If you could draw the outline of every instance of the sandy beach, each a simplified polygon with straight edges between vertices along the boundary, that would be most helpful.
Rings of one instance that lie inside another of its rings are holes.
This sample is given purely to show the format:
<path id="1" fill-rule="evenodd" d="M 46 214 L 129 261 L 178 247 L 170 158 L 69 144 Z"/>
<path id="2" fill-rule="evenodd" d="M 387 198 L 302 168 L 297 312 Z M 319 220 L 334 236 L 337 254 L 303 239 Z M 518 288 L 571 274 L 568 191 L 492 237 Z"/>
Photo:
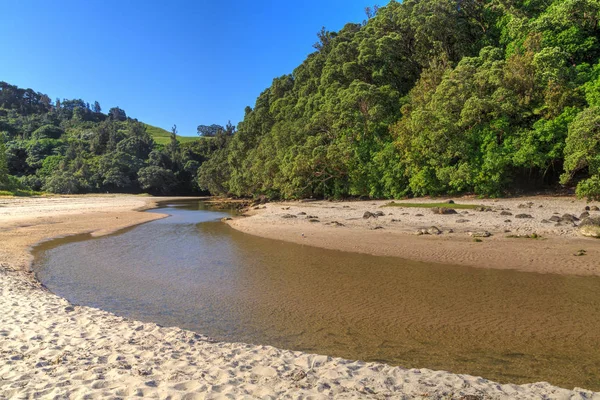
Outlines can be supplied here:
<path id="1" fill-rule="evenodd" d="M 0 198 L 0 369 L 0 399 L 25 398 L 125 398 L 134 397 L 170 399 L 240 398 L 289 399 L 319 398 L 536 399 L 600 399 L 600 394 L 578 388 L 559 388 L 544 382 L 523 385 L 501 384 L 477 377 L 423 369 L 407 369 L 247 344 L 217 342 L 198 333 L 127 319 L 96 309 L 74 305 L 46 290 L 29 271 L 31 260 L 30 250 L 33 245 L 53 238 L 83 233 L 103 235 L 163 216 L 139 211 L 156 206 L 156 198 L 132 196 L 79 196 L 19 199 Z M 241 217 L 227 222 L 235 228 L 255 235 L 335 249 L 404 257 L 417 260 L 493 268 L 510 268 L 538 272 L 586 275 L 600 275 L 600 241 L 579 237 L 574 226 L 541 223 L 556 213 L 582 213 L 586 203 L 569 198 L 536 198 L 529 199 L 490 200 L 456 199 L 457 203 L 483 204 L 495 210 L 455 215 L 436 215 L 425 209 L 380 207 L 386 202 L 300 202 L 270 203 L 249 211 L 250 217 Z M 531 214 L 532 218 L 522 220 L 499 215 L 501 207 L 506 212 Z M 437 226 L 443 233 L 439 235 L 415 235 L 416 230 Z M 542 239 L 507 238 L 507 229 L 516 235 L 537 233 Z M 475 243 L 469 232 L 488 231 L 492 236 Z M 385 215 L 366 219 L 363 213 L 382 211 Z M 586 250 L 586 256 L 573 256 L 577 250 Z"/>
<path id="2" fill-rule="evenodd" d="M 337 250 L 398 257 L 418 261 L 486 268 L 519 270 L 529 272 L 600 276 L 600 240 L 581 236 L 576 223 L 551 221 L 568 214 L 580 217 L 586 212 L 593 216 L 600 217 L 600 211 L 586 211 L 585 207 L 600 205 L 569 197 L 544 197 L 540 196 L 495 200 L 468 197 L 452 199 L 459 205 L 481 205 L 485 211 L 456 209 L 456 214 L 436 214 L 426 208 L 398 207 L 385 207 L 390 201 L 331 202 L 327 201 L 270 203 L 249 208 L 246 215 L 251 215 L 226 222 L 237 230 L 268 238 Z M 406 203 L 434 203 L 448 201 L 436 199 L 395 200 L 396 205 Z M 364 218 L 366 212 L 384 214 L 380 216 Z M 539 235 L 537 239 L 522 237 L 533 234 Z M 585 255 L 577 257 L 579 250 L 585 250 Z M 433 235 L 428 232 L 432 227 L 437 230 Z M 454 204 L 445 204 L 451 209 Z"/>

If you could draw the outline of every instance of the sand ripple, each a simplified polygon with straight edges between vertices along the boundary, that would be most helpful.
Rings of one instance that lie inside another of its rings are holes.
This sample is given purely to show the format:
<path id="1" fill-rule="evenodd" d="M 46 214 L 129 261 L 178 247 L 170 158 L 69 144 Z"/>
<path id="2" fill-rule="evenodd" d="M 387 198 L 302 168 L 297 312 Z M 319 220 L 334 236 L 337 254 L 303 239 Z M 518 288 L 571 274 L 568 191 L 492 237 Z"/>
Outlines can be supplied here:
<path id="1" fill-rule="evenodd" d="M 581 399 L 600 398 L 599 394 L 582 390 L 569 391 L 543 383 L 524 385 L 502 385 L 481 378 L 423 369 L 406 369 L 374 363 L 366 363 L 278 349 L 272 347 L 216 342 L 207 337 L 176 328 L 163 328 L 154 324 L 128 320 L 97 309 L 75 306 L 31 283 L 29 274 L 2 269 L 0 275 L 0 398 L 119 398 L 135 396 L 178 399 L 236 398 L 461 398 L 468 395 L 502 399 L 536 399 L 541 398 L 564 399 Z"/>

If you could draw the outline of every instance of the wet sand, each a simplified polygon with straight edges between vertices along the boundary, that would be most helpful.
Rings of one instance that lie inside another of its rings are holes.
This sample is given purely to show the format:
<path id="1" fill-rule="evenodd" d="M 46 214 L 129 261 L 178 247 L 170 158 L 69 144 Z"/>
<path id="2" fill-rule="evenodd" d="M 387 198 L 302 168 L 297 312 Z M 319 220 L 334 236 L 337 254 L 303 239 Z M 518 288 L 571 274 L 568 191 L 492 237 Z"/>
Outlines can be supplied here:
<path id="1" fill-rule="evenodd" d="M 276 349 L 272 347 L 219 342 L 179 328 L 162 328 L 154 324 L 128 320 L 97 309 L 75 306 L 45 290 L 27 270 L 31 261 L 29 250 L 32 245 L 51 238 L 82 233 L 104 234 L 162 216 L 134 211 L 154 205 L 155 199 L 128 196 L 90 197 L 0 200 L 0 332 L 0 398 L 54 397 L 119 398 L 131 396 L 150 398 L 403 398 L 461 398 L 468 395 L 490 398 L 600 398 L 599 394 L 580 389 L 569 390 L 542 383 L 523 385 L 499 384 L 477 377 L 423 369 L 408 369 Z"/>

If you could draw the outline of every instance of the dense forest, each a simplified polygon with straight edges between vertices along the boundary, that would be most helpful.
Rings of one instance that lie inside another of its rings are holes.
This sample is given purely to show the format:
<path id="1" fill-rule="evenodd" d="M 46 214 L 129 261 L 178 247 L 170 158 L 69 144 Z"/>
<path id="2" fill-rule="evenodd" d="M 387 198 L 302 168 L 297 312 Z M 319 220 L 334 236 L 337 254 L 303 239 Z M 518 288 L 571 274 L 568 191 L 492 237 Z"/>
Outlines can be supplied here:
<path id="1" fill-rule="evenodd" d="M 579 196 L 600 199 L 600 0 L 406 0 L 367 10 L 367 19 L 361 24 L 348 24 L 338 32 L 320 30 L 314 52 L 290 74 L 275 79 L 270 87 L 262 92 L 236 128 L 199 125 L 198 132 L 211 138 L 180 144 L 174 131 L 169 142 L 157 146 L 140 122 L 128 118 L 118 106 L 103 114 L 98 103 L 91 106 L 81 100 L 50 101 L 49 96 L 1 83 L 0 92 L 0 164 L 0 186 L 17 185 L 37 190 L 65 193 L 106 191 L 196 194 L 201 189 L 217 195 L 281 198 L 366 196 L 376 198 L 467 193 L 490 196 L 564 186 L 575 189 Z"/>
<path id="2" fill-rule="evenodd" d="M 92 106 L 80 99 L 51 101 L 48 96 L 29 89 L 22 89 L 4 82 L 0 82 L 0 190 L 30 190 L 63 193 L 116 192 L 166 194 L 197 194 L 202 192 L 197 185 L 195 178 L 199 167 L 223 142 L 225 133 L 221 128 L 217 137 L 180 143 L 174 126 L 169 138 L 159 137 L 163 143 L 157 144 L 147 130 L 147 125 L 127 117 L 126 112 L 118 107 L 114 107 L 104 114 L 99 103 L 95 102 Z"/>
<path id="3" fill-rule="evenodd" d="M 277 78 L 258 98 L 253 108 L 248 107 L 235 135 L 198 169 L 198 183 L 212 193 L 245 196 L 261 194 L 276 198 L 367 196 L 376 198 L 470 192 L 489 197 L 541 188 L 576 187 L 578 196 L 600 197 L 600 2 L 596 0 L 406 0 L 368 11 L 368 20 L 361 24 L 348 24 L 339 32 L 320 31 L 314 52 L 290 74 Z"/>

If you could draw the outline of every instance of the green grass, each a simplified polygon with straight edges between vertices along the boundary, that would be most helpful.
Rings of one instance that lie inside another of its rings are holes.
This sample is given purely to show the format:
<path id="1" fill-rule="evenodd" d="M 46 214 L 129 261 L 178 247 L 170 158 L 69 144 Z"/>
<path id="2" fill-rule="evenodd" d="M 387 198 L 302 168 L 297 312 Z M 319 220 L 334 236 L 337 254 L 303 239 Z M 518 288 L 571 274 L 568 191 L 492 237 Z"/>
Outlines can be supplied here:
<path id="1" fill-rule="evenodd" d="M 480 205 L 464 204 L 435 203 L 400 203 L 392 202 L 383 206 L 387 207 L 395 207 L 418 208 L 432 208 L 436 207 L 441 208 L 441 207 L 445 208 L 462 209 L 474 209 L 481 206 Z"/>
<path id="2" fill-rule="evenodd" d="M 508 235 L 505 237 L 509 238 L 526 239 L 543 239 L 541 235 L 539 235 L 536 233 L 531 233 L 533 234 L 514 235 Z"/>
<path id="3" fill-rule="evenodd" d="M 170 142 L 170 137 L 171 133 L 164 129 L 146 124 L 145 124 L 147 132 L 149 133 L 157 144 L 165 145 Z M 196 141 L 203 139 L 198 136 L 191 137 L 183 136 L 178 135 L 177 138 L 180 143 L 184 143 Z"/>
<path id="4" fill-rule="evenodd" d="M 15 196 L 20 197 L 35 196 L 39 196 L 44 194 L 45 193 L 29 190 L 20 190 L 16 189 L 18 190 L 0 190 L 0 196 Z"/>

